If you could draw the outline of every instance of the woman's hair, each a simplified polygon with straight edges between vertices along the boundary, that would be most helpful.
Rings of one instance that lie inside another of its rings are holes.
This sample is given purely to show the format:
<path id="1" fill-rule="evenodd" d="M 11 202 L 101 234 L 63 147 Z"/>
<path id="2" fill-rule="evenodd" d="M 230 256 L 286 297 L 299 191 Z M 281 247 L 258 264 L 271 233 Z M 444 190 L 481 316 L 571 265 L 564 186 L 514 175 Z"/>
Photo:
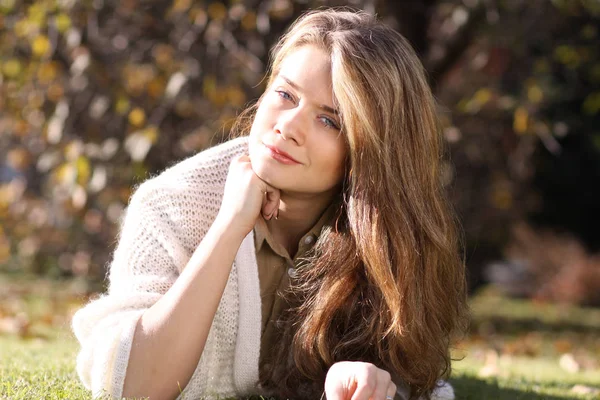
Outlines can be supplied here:
<path id="1" fill-rule="evenodd" d="M 335 222 L 322 233 L 308 262 L 298 269 L 298 276 L 286 296 L 290 303 L 279 341 L 273 345 L 268 369 L 263 370 L 263 384 L 281 394 L 299 398 L 298 387 L 302 381 L 314 381 L 314 387 L 322 387 L 328 368 L 337 361 L 356 360 L 370 362 L 386 370 L 409 386 L 413 398 L 430 393 L 439 378 L 449 375 L 451 364 L 449 346 L 454 334 L 463 331 L 466 320 L 466 287 L 464 266 L 460 255 L 456 221 L 445 197 L 440 174 L 443 148 L 436 113 L 436 106 L 422 64 L 408 42 L 398 33 L 366 13 L 328 9 L 308 12 L 296 21 L 273 49 L 269 85 L 277 75 L 284 59 L 302 45 L 316 45 L 330 54 L 334 104 L 340 112 L 349 155 Z M 252 107 L 238 121 L 237 130 L 247 134 L 253 111 Z"/>

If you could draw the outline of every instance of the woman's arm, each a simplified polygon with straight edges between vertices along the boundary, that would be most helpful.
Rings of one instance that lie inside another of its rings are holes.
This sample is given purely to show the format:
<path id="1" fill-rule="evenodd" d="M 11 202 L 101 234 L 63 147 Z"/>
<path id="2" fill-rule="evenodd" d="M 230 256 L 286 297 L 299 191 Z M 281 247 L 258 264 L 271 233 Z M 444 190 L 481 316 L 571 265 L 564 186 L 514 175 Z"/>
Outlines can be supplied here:
<path id="1" fill-rule="evenodd" d="M 237 251 L 247 232 L 241 232 L 233 227 L 217 219 L 213 224 L 174 284 L 160 300 L 147 310 L 139 320 L 136 327 L 123 390 L 123 396 L 128 397 L 174 398 L 188 383 L 196 367 L 201 355 L 215 314 L 226 284 Z"/>
<path id="2" fill-rule="evenodd" d="M 173 398 L 188 384 L 202 354 L 212 322 L 228 279 L 235 256 L 245 236 L 252 230 L 261 212 L 269 218 L 278 207 L 279 192 L 260 180 L 252 170 L 249 157 L 243 155 L 232 162 L 225 187 L 223 199 L 218 216 L 197 248 L 179 277 L 166 293 L 141 316 L 136 327 L 124 384 L 123 396 L 130 397 Z"/>

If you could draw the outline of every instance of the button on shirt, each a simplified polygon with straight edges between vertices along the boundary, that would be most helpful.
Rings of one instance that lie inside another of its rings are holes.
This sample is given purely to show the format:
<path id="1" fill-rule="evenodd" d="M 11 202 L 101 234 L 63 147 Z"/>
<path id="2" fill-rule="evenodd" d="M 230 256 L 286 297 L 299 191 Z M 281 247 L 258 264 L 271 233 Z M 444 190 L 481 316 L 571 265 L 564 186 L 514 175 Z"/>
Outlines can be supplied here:
<path id="1" fill-rule="evenodd" d="M 260 365 L 264 364 L 268 355 L 264 350 L 271 348 L 275 339 L 278 320 L 287 305 L 280 294 L 286 291 L 290 283 L 290 279 L 296 278 L 296 267 L 312 248 L 320 235 L 322 228 L 333 218 L 335 207 L 329 206 L 312 228 L 299 240 L 297 253 L 292 257 L 284 247 L 275 241 L 269 231 L 265 221 L 260 217 L 254 228 L 256 253 L 260 286 L 262 314 L 262 333 L 261 340 Z"/>

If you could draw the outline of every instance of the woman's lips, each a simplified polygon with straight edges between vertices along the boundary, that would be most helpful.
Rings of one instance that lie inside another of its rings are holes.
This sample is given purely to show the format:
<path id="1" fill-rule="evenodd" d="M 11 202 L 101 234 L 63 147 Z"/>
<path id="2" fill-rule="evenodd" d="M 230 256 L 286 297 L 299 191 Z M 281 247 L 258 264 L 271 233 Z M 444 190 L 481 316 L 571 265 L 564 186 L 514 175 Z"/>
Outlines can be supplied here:
<path id="1" fill-rule="evenodd" d="M 280 162 L 284 164 L 291 165 L 301 164 L 300 162 L 295 159 L 287 153 L 281 150 L 274 146 L 264 144 L 269 153 L 271 157 Z"/>

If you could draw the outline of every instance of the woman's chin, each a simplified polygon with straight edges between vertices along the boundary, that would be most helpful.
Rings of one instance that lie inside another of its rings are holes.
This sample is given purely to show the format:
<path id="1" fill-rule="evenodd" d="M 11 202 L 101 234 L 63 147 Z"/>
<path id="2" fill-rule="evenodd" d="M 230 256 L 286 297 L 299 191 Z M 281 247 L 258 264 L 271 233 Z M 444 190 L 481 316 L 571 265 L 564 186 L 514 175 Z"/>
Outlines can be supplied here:
<path id="1" fill-rule="evenodd" d="M 275 186 L 276 180 L 273 173 L 267 165 L 262 160 L 255 158 L 251 159 L 252 168 L 255 174 L 262 180 L 271 186 Z"/>

